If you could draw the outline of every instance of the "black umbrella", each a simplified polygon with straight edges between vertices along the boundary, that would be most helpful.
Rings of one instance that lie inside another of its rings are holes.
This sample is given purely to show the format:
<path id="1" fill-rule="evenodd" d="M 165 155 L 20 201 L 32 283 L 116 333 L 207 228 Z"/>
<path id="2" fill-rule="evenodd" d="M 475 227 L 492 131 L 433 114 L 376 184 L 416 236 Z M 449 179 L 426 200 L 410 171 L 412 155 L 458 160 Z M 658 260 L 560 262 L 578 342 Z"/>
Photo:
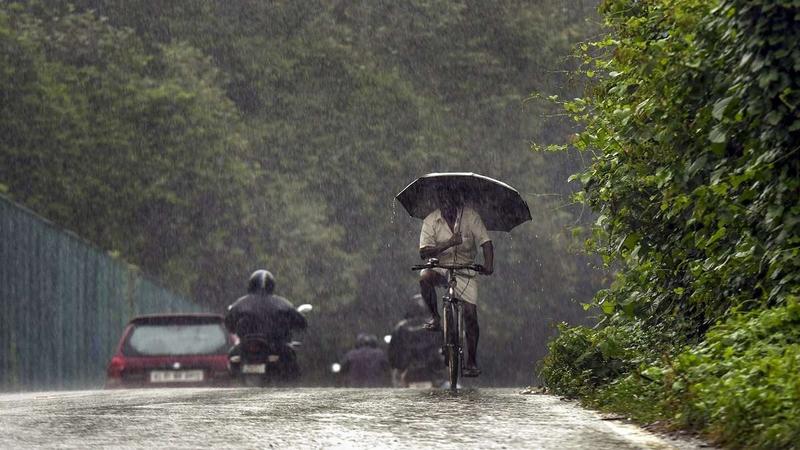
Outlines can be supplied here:
<path id="1" fill-rule="evenodd" d="M 529 208 L 516 189 L 502 182 L 479 174 L 462 172 L 452 173 L 433 173 L 422 176 L 410 184 L 395 197 L 401 203 L 411 216 L 422 219 L 439 207 L 437 203 L 437 193 L 444 191 L 461 193 L 468 204 L 474 207 L 481 217 L 487 229 L 497 231 L 510 231 L 518 225 L 531 219 Z"/>

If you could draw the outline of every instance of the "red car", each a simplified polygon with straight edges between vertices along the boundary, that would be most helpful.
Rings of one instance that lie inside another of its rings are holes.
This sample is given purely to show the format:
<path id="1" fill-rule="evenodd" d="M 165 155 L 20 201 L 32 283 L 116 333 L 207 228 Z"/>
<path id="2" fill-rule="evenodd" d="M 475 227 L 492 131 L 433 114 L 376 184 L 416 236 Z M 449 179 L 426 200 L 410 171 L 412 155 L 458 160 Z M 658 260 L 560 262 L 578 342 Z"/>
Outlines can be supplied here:
<path id="1" fill-rule="evenodd" d="M 228 386 L 231 380 L 228 369 L 228 351 L 237 339 L 225 329 L 223 315 L 194 313 L 190 314 L 167 314 L 142 316 L 132 319 L 126 326 L 116 351 L 107 368 L 106 388 L 204 386 Z"/>

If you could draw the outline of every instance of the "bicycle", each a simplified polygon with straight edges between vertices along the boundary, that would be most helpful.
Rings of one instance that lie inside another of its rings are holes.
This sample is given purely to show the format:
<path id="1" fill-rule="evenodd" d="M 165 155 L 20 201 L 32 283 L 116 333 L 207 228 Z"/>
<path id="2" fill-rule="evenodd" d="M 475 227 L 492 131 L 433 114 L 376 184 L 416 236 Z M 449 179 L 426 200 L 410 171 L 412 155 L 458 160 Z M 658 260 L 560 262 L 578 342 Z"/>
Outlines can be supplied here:
<path id="1" fill-rule="evenodd" d="M 464 359 L 464 335 L 463 316 L 461 300 L 456 294 L 457 279 L 456 272 L 460 270 L 472 270 L 478 272 L 483 271 L 483 266 L 476 264 L 460 264 L 454 265 L 440 264 L 438 258 L 430 258 L 426 264 L 412 266 L 412 271 L 419 271 L 427 269 L 441 268 L 447 270 L 448 288 L 442 299 L 443 303 L 442 326 L 444 341 L 443 351 L 445 360 L 448 367 L 448 376 L 451 392 L 457 392 L 457 385 Z"/>

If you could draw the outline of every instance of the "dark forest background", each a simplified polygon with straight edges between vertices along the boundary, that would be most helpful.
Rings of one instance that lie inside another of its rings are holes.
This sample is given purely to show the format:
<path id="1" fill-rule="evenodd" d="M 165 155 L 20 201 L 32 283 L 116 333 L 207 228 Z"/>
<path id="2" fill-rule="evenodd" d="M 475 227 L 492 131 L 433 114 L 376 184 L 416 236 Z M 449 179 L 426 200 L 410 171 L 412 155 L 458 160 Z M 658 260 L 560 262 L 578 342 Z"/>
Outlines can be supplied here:
<path id="1" fill-rule="evenodd" d="M 529 203 L 534 220 L 508 234 L 492 233 L 497 255 L 495 276 L 482 279 L 481 302 L 483 384 L 529 384 L 556 322 L 586 323 L 581 302 L 587 302 L 605 280 L 577 250 L 569 229 L 589 221 L 590 213 L 571 203 L 567 177 L 583 166 L 578 153 L 535 153 L 531 143 L 563 142 L 575 129 L 553 105 L 530 99 L 535 91 L 574 97 L 581 87 L 566 72 L 577 65 L 570 50 L 596 30 L 594 1 L 569 0 L 489 1 L 224 1 L 86 0 L 67 3 L 45 0 L 28 2 L 0 1 L 0 191 L 134 265 L 213 311 L 220 311 L 244 292 L 247 276 L 257 268 L 269 268 L 278 279 L 278 292 L 296 303 L 312 303 L 316 307 L 302 353 L 310 380 L 322 383 L 326 366 L 351 345 L 358 331 L 386 334 L 401 317 L 418 283 L 408 267 L 416 262 L 420 221 L 410 218 L 392 197 L 420 174 L 441 171 L 471 171 L 498 178 L 516 187 Z"/>

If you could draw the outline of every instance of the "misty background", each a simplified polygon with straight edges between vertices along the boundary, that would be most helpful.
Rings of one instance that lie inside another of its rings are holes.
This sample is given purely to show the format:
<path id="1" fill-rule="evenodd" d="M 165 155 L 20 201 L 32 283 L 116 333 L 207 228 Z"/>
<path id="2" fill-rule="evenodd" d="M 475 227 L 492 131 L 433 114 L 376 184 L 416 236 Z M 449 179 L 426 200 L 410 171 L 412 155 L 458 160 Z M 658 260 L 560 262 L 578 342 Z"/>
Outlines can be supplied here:
<path id="1" fill-rule="evenodd" d="M 495 275 L 482 279 L 479 304 L 481 385 L 523 385 L 535 382 L 534 368 L 558 322 L 589 323 L 582 306 L 606 281 L 572 236 L 572 229 L 591 220 L 589 212 L 571 204 L 568 177 L 582 165 L 580 154 L 532 152 L 531 145 L 565 141 L 574 130 L 555 105 L 531 99 L 533 92 L 575 97 L 582 87 L 565 72 L 581 62 L 570 57 L 572 47 L 596 33 L 595 1 L 567 0 L 511 1 L 221 1 L 87 0 L 68 3 L 58 1 L 0 2 L 0 192 L 139 269 L 207 311 L 220 312 L 245 292 L 246 280 L 254 269 L 267 268 L 277 277 L 277 294 L 315 306 L 299 357 L 309 384 L 330 383 L 327 366 L 353 345 L 357 332 L 388 334 L 418 289 L 417 275 L 408 269 L 417 262 L 420 221 L 409 217 L 393 196 L 417 177 L 429 172 L 470 171 L 496 178 L 517 188 L 530 206 L 533 220 L 509 233 L 491 233 L 495 247 Z"/>

